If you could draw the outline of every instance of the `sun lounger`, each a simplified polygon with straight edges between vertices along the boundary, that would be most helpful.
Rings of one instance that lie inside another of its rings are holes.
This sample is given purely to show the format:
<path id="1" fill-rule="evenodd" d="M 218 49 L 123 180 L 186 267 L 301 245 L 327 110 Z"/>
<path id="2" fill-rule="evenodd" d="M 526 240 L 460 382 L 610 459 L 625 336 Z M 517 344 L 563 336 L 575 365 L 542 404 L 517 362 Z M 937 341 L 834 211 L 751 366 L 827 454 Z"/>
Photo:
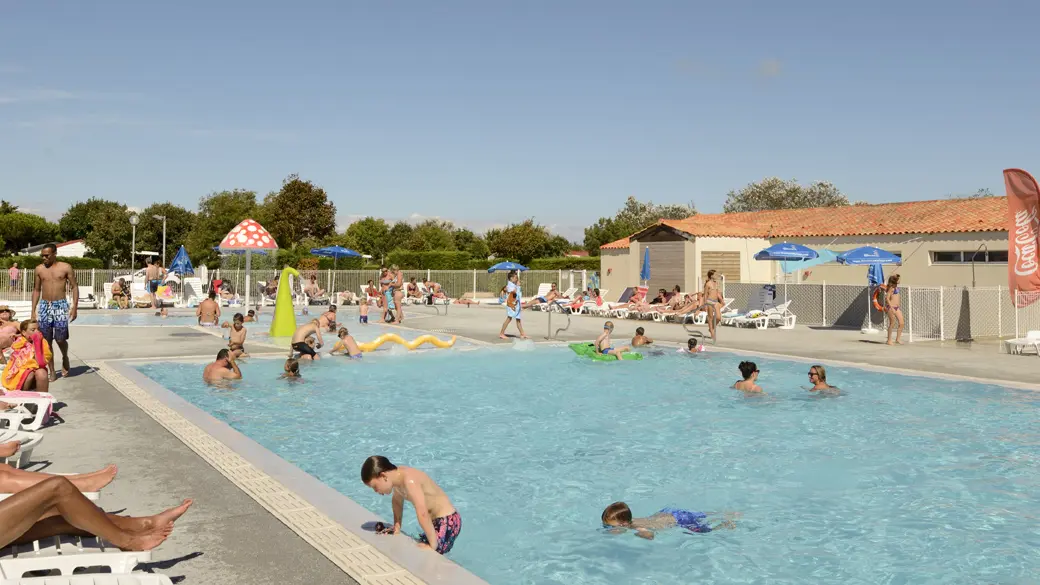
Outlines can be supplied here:
<path id="1" fill-rule="evenodd" d="M 57 577 L 35 577 L 6 579 L 0 571 L 0 585 L 172 585 L 170 578 L 164 575 L 155 573 L 139 572 L 124 574 L 102 574 L 96 573 Z"/>
<path id="2" fill-rule="evenodd" d="M 17 579 L 29 572 L 40 571 L 58 571 L 61 576 L 71 577 L 77 570 L 102 568 L 107 570 L 113 575 L 127 575 L 139 564 L 151 561 L 151 551 L 124 552 L 97 537 L 58 536 L 19 545 L 12 545 L 0 551 L 0 573 L 6 579 Z M 43 581 L 49 585 L 50 581 Z"/>
<path id="3" fill-rule="evenodd" d="M 41 433 L 28 431 L 20 431 L 4 429 L 0 431 L 0 443 L 5 443 L 13 441 L 19 441 L 21 445 L 18 451 L 13 455 L 6 458 L 3 462 L 16 468 L 20 468 L 30 463 L 33 450 L 42 442 L 43 436 Z"/>
<path id="4" fill-rule="evenodd" d="M 22 397 L 10 395 L 0 396 L 0 401 L 16 405 L 12 410 L 0 411 L 0 422 L 6 423 L 6 428 L 13 430 L 38 431 L 49 419 L 48 411 L 53 407 L 54 400 L 53 396 L 45 395 L 38 397 Z M 30 404 L 34 408 L 29 408 Z"/>
<path id="5" fill-rule="evenodd" d="M 1026 337 L 1004 340 L 1004 346 L 1007 352 L 1011 354 L 1024 354 L 1024 350 L 1031 348 L 1040 357 L 1040 330 L 1032 330 L 1027 332 Z"/>
<path id="6" fill-rule="evenodd" d="M 796 316 L 788 310 L 792 301 L 789 300 L 779 305 L 764 310 L 759 312 L 752 312 L 745 315 L 736 317 L 731 319 L 732 324 L 739 326 L 753 326 L 759 329 L 767 329 L 770 323 L 777 323 L 780 328 L 788 329 L 793 328 L 796 320 Z"/>
<path id="7" fill-rule="evenodd" d="M 99 305 L 98 299 L 95 298 L 93 287 L 89 286 L 81 286 L 76 287 L 78 288 L 78 307 L 83 308 L 96 309 Z"/>

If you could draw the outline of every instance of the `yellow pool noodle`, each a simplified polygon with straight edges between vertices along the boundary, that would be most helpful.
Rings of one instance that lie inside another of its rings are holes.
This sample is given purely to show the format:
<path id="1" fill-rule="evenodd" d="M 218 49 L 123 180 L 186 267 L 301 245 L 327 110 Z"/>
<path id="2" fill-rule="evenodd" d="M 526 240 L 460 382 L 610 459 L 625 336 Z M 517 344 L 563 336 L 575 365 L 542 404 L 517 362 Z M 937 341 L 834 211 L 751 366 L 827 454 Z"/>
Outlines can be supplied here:
<path id="1" fill-rule="evenodd" d="M 451 348 L 457 339 L 453 335 L 449 341 L 442 340 L 433 335 L 422 335 L 411 341 L 406 341 L 397 334 L 391 333 L 379 336 L 371 342 L 361 343 L 357 345 L 362 352 L 370 352 L 387 342 L 392 342 L 404 346 L 410 350 L 414 350 L 424 343 L 429 343 L 439 348 Z"/>

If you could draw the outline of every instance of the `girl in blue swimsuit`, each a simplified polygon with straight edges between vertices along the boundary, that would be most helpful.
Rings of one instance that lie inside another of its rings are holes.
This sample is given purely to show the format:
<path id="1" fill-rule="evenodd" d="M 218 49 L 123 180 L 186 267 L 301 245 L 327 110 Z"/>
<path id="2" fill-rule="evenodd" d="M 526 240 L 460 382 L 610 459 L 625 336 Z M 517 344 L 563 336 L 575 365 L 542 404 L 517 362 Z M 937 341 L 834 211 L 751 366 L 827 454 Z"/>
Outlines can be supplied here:
<path id="1" fill-rule="evenodd" d="M 703 513 L 674 508 L 665 508 L 651 516 L 642 518 L 634 518 L 628 505 L 623 502 L 614 502 L 604 510 L 601 519 L 604 526 L 617 529 L 632 529 L 636 531 L 636 535 L 648 539 L 653 539 L 656 530 L 666 529 L 678 526 L 692 533 L 704 533 L 723 528 L 731 529 L 735 527 L 732 517 L 724 519 L 713 526 L 709 523 L 707 514 Z"/>

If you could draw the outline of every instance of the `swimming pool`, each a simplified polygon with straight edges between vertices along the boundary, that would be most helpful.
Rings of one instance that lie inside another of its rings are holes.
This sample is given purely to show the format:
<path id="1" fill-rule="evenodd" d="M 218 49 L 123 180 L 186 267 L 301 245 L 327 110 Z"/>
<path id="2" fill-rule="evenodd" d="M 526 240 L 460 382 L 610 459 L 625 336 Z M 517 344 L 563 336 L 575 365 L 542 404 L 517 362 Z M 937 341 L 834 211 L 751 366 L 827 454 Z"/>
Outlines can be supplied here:
<path id="1" fill-rule="evenodd" d="M 489 349 L 370 355 L 362 363 L 328 359 L 304 368 L 304 384 L 276 381 L 282 362 L 256 359 L 244 367 L 247 380 L 230 391 L 200 385 L 198 363 L 140 364 L 136 369 L 383 517 L 391 518 L 391 499 L 378 496 L 359 481 L 360 463 L 371 453 L 423 469 L 442 485 L 463 516 L 463 531 L 449 557 L 493 584 L 750 583 L 1019 583 L 1040 571 L 1036 494 L 1040 488 L 1040 436 L 1035 423 L 1040 394 L 958 381 L 903 376 L 839 367 L 829 368 L 828 379 L 845 390 L 843 397 L 817 398 L 805 392 L 807 363 L 757 359 L 767 396 L 749 397 L 730 389 L 740 357 L 722 352 L 689 356 L 667 353 L 636 362 L 594 364 L 558 347 L 532 350 Z M 742 512 L 737 529 L 690 536 L 676 530 L 660 533 L 655 541 L 604 533 L 598 524 L 603 507 L 616 500 L 626 500 L 637 515 L 648 515 L 666 506 Z M 405 531 L 418 534 L 414 511 L 406 507 Z"/>

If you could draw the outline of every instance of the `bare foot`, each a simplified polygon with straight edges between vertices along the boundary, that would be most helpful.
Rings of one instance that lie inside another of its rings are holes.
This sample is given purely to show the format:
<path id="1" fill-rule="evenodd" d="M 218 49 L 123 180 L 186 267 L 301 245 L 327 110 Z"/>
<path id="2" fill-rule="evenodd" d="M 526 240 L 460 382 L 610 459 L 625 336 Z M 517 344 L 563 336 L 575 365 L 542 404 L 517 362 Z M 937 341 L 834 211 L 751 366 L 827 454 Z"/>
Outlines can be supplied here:
<path id="1" fill-rule="evenodd" d="M 171 526 L 173 522 L 186 513 L 188 509 L 193 503 L 193 499 L 185 499 L 181 505 L 167 510 L 151 517 L 142 520 L 150 520 L 153 526 L 159 528 Z"/>
<path id="2" fill-rule="evenodd" d="M 20 447 L 20 441 L 11 441 L 4 443 L 0 444 L 0 457 L 10 457 L 17 453 Z"/>
<path id="3" fill-rule="evenodd" d="M 153 549 L 163 542 L 170 534 L 172 530 L 172 526 L 165 526 L 147 532 L 135 534 L 129 534 L 125 543 L 116 543 L 122 550 L 141 551 L 145 551 Z"/>
<path id="4" fill-rule="evenodd" d="M 0 409 L 4 410 L 8 410 L 13 408 L 18 405 L 8 403 L 6 402 L 0 401 Z"/>
<path id="5" fill-rule="evenodd" d="M 118 473 L 117 465 L 111 464 L 95 472 L 81 475 L 83 482 L 83 491 L 98 491 L 113 481 Z"/>
<path id="6" fill-rule="evenodd" d="M 70 368 L 70 361 L 67 355 L 63 355 L 62 362 L 62 377 L 64 378 L 68 377 Z"/>
<path id="7" fill-rule="evenodd" d="M 499 337 L 501 339 L 508 339 L 508 337 L 504 334 L 500 334 Z"/>
<path id="8" fill-rule="evenodd" d="M 901 345 L 904 343 L 899 340 L 898 339 L 895 343 L 899 345 Z"/>
<path id="9" fill-rule="evenodd" d="M 888 341 L 887 340 L 886 345 L 892 346 L 890 345 L 894 345 L 892 341 Z"/>
<path id="10" fill-rule="evenodd" d="M 529 339 L 527 338 L 529 337 L 524 334 L 523 334 L 519 337 L 522 339 Z"/>

